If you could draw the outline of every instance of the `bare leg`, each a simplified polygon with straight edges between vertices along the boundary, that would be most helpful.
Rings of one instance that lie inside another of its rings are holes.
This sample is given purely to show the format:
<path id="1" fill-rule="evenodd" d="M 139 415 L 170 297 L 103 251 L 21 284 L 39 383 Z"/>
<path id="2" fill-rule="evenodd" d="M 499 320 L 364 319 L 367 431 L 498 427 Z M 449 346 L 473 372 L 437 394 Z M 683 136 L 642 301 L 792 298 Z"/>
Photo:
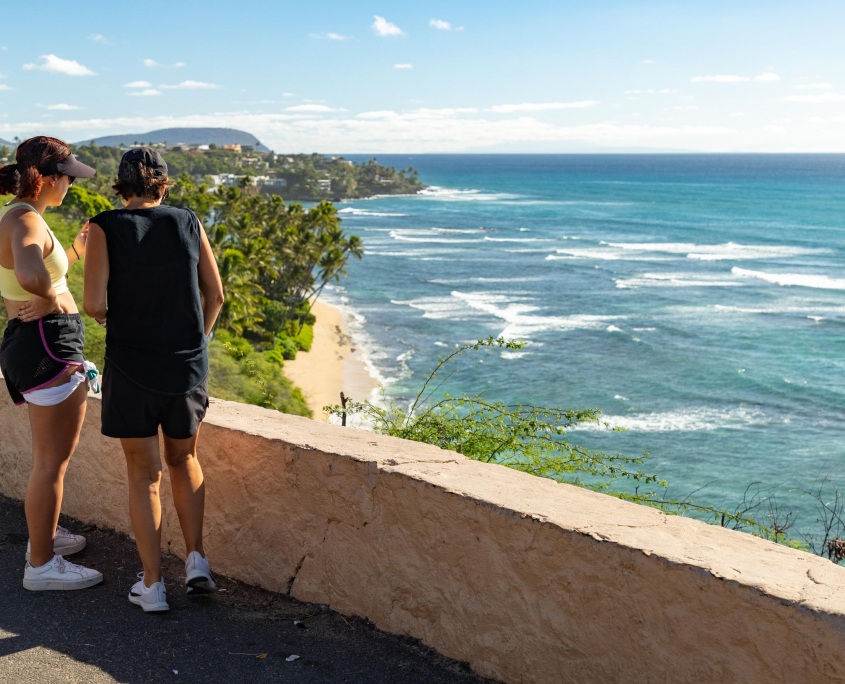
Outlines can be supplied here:
<path id="1" fill-rule="evenodd" d="M 196 449 L 200 430 L 191 438 L 178 440 L 164 436 L 164 450 L 170 476 L 173 498 L 186 546 L 186 554 L 197 551 L 204 556 L 202 535 L 203 527 L 205 491 L 203 473 L 197 457 Z"/>
<path id="2" fill-rule="evenodd" d="M 26 491 L 25 510 L 31 545 L 30 563 L 34 568 L 43 565 L 53 558 L 53 542 L 63 497 L 63 481 L 69 460 L 77 445 L 86 410 L 87 385 L 84 381 L 64 402 L 54 406 L 39 406 L 29 403 L 28 408 L 32 437 L 32 450 L 33 466 Z"/>
<path id="3" fill-rule="evenodd" d="M 161 580 L 161 515 L 160 488 L 162 472 L 158 435 L 152 437 L 142 438 L 124 438 L 120 440 L 123 448 L 127 464 L 130 518 L 136 540 L 136 544 L 143 567 L 145 585 L 149 586 Z"/>

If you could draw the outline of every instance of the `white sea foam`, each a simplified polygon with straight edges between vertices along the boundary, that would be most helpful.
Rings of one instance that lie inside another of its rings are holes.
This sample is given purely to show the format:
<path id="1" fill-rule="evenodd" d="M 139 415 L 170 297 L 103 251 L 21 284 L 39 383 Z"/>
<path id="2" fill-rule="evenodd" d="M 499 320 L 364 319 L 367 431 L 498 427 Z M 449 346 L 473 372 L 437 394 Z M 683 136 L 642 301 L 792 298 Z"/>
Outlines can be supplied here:
<path id="1" fill-rule="evenodd" d="M 632 289 L 648 287 L 737 287 L 745 284 L 740 280 L 727 278 L 722 274 L 696 274 L 674 273 L 645 273 L 639 277 L 623 279 L 614 279 L 615 284 L 618 289 Z"/>
<path id="2" fill-rule="evenodd" d="M 482 313 L 468 310 L 464 303 L 451 296 L 429 296 L 408 300 L 391 300 L 391 304 L 410 307 L 422 311 L 424 318 L 435 319 L 465 320 L 469 317 L 478 317 Z"/>
<path id="3" fill-rule="evenodd" d="M 673 411 L 648 413 L 637 413 L 625 416 L 603 415 L 602 420 L 614 427 L 621 427 L 630 431 L 647 432 L 663 432 L 682 431 L 686 432 L 709 431 L 729 428 L 738 429 L 756 425 L 767 425 L 773 422 L 772 417 L 762 410 L 743 406 L 728 408 L 719 408 L 695 406 Z M 577 427 L 576 430 L 592 431 L 605 429 L 598 425 L 585 424 Z"/>
<path id="4" fill-rule="evenodd" d="M 483 239 L 487 241 L 496 242 L 522 243 L 541 242 L 549 242 L 553 240 L 550 238 L 536 238 L 532 237 L 528 238 L 501 238 L 486 236 Z"/>
<path id="5" fill-rule="evenodd" d="M 405 257 L 420 260 L 424 260 L 428 258 L 437 258 L 438 252 L 431 250 L 401 250 L 397 251 L 385 250 L 377 250 L 365 249 L 365 255 L 376 256 Z"/>
<path id="6" fill-rule="evenodd" d="M 390 231 L 390 237 L 397 241 L 423 243 L 457 244 L 460 243 L 472 243 L 481 242 L 480 238 L 471 239 L 455 238 L 446 237 L 441 234 L 422 229 L 395 229 Z"/>
<path id="7" fill-rule="evenodd" d="M 839 278 L 832 278 L 827 275 L 787 273 L 772 273 L 743 269 L 735 267 L 730 270 L 736 276 L 759 279 L 772 284 L 789 287 L 793 286 L 829 290 L 845 290 L 845 279 Z"/>
<path id="8" fill-rule="evenodd" d="M 437 186 L 431 186 L 419 192 L 415 197 L 419 197 L 425 199 L 432 199 L 440 201 L 457 201 L 461 202 L 474 201 L 484 201 L 493 202 L 501 200 L 508 200 L 519 199 L 519 195 L 504 193 L 484 193 L 475 189 L 460 189 L 448 188 Z"/>
<path id="9" fill-rule="evenodd" d="M 735 313 L 757 315 L 761 314 L 766 315 L 793 314 L 800 315 L 810 318 L 840 317 L 845 315 L 845 305 L 835 306 L 821 306 L 815 305 L 809 306 L 804 302 L 792 302 L 786 300 L 770 306 L 762 307 L 752 307 L 732 306 L 717 304 L 713 306 L 713 310 Z M 815 314 L 807 314 L 808 307 Z M 819 314 L 828 314 L 824 317 Z"/>
<path id="10" fill-rule="evenodd" d="M 625 251 L 638 252 L 650 252 L 672 254 L 682 254 L 691 259 L 711 261 L 726 260 L 745 260 L 783 258 L 805 255 L 829 254 L 831 250 L 820 248 L 807 248 L 789 245 L 747 245 L 730 242 L 721 244 L 711 245 L 692 243 L 639 243 L 609 242 L 602 244 Z"/>
<path id="11" fill-rule="evenodd" d="M 407 214 L 390 212 L 380 212 L 352 207 L 346 207 L 339 210 L 337 213 L 349 216 L 378 217 L 402 217 L 407 216 Z"/>
<path id="12" fill-rule="evenodd" d="M 456 279 L 431 279 L 426 281 L 433 284 L 450 285 L 465 285 L 469 283 L 493 283 L 497 284 L 504 283 L 523 283 L 543 281 L 546 279 L 539 276 L 517 277 L 487 277 L 477 276 L 475 277 Z"/>
<path id="13" fill-rule="evenodd" d="M 429 230 L 436 233 L 451 234 L 472 234 L 485 233 L 486 229 L 482 227 L 465 229 L 453 228 L 433 227 Z"/>
<path id="14" fill-rule="evenodd" d="M 611 333 L 616 332 L 623 332 L 622 329 L 616 326 L 611 324 L 612 325 L 607 326 L 606 331 Z"/>
<path id="15" fill-rule="evenodd" d="M 535 315 L 539 307 L 523 301 L 514 301 L 513 293 L 506 294 L 495 292 L 467 292 L 453 291 L 452 296 L 461 302 L 464 310 L 467 306 L 472 309 L 489 315 L 506 323 L 500 335 L 508 339 L 525 339 L 543 331 L 554 330 L 565 331 L 583 329 L 601 329 L 611 317 L 607 316 L 577 315 L 563 317 Z"/>
<path id="16" fill-rule="evenodd" d="M 649 243 L 610 242 L 600 241 L 598 246 L 579 248 L 560 248 L 555 250 L 555 255 L 548 256 L 546 260 L 569 259 L 576 258 L 583 259 L 639 261 L 637 260 L 662 261 L 680 257 L 702 261 L 774 259 L 813 255 L 830 254 L 831 250 L 822 248 L 807 248 L 784 245 L 745 245 L 731 242 L 715 245 L 681 242 Z"/>

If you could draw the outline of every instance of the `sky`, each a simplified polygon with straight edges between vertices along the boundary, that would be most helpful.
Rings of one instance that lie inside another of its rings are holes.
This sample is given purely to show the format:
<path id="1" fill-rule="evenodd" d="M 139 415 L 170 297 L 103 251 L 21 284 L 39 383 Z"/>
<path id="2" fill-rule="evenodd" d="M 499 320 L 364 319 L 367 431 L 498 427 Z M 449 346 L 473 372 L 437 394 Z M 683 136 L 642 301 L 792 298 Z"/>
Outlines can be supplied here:
<path id="1" fill-rule="evenodd" d="M 231 127 L 247 131 L 278 153 L 317 153 L 716 152 L 845 152 L 845 2 L 838 0 L 744 1 L 552 0 L 462 0 L 409 2 L 246 0 L 236 2 L 173 0 L 131 4 L 88 0 L 82 4 L 51 1 L 36 6 L 7 2 L 0 9 L 0 139 L 11 140 L 45 133 L 73 143 L 111 134 L 138 134 L 161 128 L 188 126 Z"/>

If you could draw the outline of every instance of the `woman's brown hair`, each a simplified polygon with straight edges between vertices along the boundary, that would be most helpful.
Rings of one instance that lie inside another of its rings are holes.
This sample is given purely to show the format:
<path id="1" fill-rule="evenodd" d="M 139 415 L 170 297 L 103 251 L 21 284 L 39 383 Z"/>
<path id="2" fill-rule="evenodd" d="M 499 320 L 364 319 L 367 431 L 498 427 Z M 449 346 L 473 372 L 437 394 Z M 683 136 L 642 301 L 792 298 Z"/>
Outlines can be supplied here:
<path id="1" fill-rule="evenodd" d="M 19 144 L 16 150 L 14 163 L 0 167 L 0 194 L 13 194 L 22 198 L 37 199 L 43 186 L 43 177 L 54 174 L 46 170 L 53 164 L 67 158 L 71 153 L 68 144 L 56 138 L 45 136 L 37 136 L 27 139 Z"/>
<path id="2" fill-rule="evenodd" d="M 166 197 L 167 188 L 171 185 L 171 181 L 166 177 L 156 176 L 154 170 L 139 160 L 121 161 L 116 181 L 112 187 L 119 196 L 126 200 L 134 196 L 147 198 L 155 200 Z"/>

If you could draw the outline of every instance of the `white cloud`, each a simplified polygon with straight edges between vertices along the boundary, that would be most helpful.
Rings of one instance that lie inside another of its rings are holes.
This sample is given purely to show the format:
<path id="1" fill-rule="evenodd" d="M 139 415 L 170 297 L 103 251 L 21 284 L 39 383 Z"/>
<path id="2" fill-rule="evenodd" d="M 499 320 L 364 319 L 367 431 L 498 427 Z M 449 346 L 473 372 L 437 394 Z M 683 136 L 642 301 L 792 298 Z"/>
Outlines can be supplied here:
<path id="1" fill-rule="evenodd" d="M 333 32 L 327 32 L 325 33 L 312 33 L 308 36 L 313 39 L 322 39 L 336 41 L 341 41 L 350 40 L 351 36 L 347 36 Z"/>
<path id="2" fill-rule="evenodd" d="M 840 102 L 845 101 L 845 95 L 837 93 L 825 92 L 824 93 L 800 95 L 792 95 L 783 99 L 788 102 L 811 103 L 819 103 Z"/>
<path id="3" fill-rule="evenodd" d="M 439 30 L 443 30 L 448 31 L 452 29 L 451 23 L 450 22 L 438 19 L 430 19 L 429 26 Z"/>
<path id="4" fill-rule="evenodd" d="M 324 113 L 339 111 L 344 111 L 342 110 L 335 109 L 326 105 L 318 104 L 303 104 L 285 108 L 285 111 L 291 112 Z"/>
<path id="5" fill-rule="evenodd" d="M 588 100 L 586 101 L 564 102 L 542 103 L 528 103 L 499 105 L 488 108 L 487 111 L 498 113 L 531 112 L 583 108 L 588 108 L 600 104 L 600 101 Z"/>
<path id="6" fill-rule="evenodd" d="M 80 110 L 81 107 L 73 105 L 59 103 L 59 104 L 50 105 L 46 106 L 46 110 L 65 111 L 69 111 Z"/>
<path id="7" fill-rule="evenodd" d="M 124 84 L 123 88 L 149 88 L 153 86 L 149 81 L 139 80 Z"/>
<path id="8" fill-rule="evenodd" d="M 126 95 L 135 96 L 155 96 L 163 94 L 160 90 L 150 88 L 142 90 L 128 93 Z"/>
<path id="9" fill-rule="evenodd" d="M 40 55 L 41 64 L 35 64 L 31 63 L 22 65 L 24 70 L 37 70 L 73 76 L 92 76 L 96 73 L 74 60 L 68 60 L 60 58 L 55 55 Z"/>
<path id="10" fill-rule="evenodd" d="M 624 91 L 626 95 L 635 95 L 633 96 L 642 95 L 652 95 L 671 94 L 675 94 L 679 92 L 678 90 L 666 88 L 661 89 L 631 89 Z"/>
<path id="11" fill-rule="evenodd" d="M 679 105 L 673 107 L 673 110 L 678 111 L 695 111 L 700 110 L 700 106 L 690 105 Z"/>
<path id="12" fill-rule="evenodd" d="M 104 35 L 100 34 L 93 34 L 88 37 L 94 42 L 108 44 L 108 40 Z"/>
<path id="13" fill-rule="evenodd" d="M 211 83 L 203 82 L 191 80 L 187 80 L 175 85 L 161 85 L 161 89 L 174 90 L 195 90 L 202 89 L 206 90 L 213 89 L 217 89 L 221 86 Z"/>
<path id="14" fill-rule="evenodd" d="M 167 67 L 167 65 L 160 63 L 152 59 L 149 58 L 142 60 L 143 65 L 149 68 Z M 184 62 L 180 61 L 170 65 L 174 68 L 183 68 L 188 65 Z"/>
<path id="15" fill-rule="evenodd" d="M 406 34 L 397 26 L 389 22 L 383 17 L 374 14 L 374 20 L 372 27 L 379 36 L 402 36 Z"/>
<path id="16" fill-rule="evenodd" d="M 9 86 L 5 84 L 0 84 L 0 91 L 9 91 L 13 89 Z"/>
<path id="17" fill-rule="evenodd" d="M 476 108 L 441 108 L 437 109 L 427 108 L 420 108 L 406 112 L 398 112 L 390 110 L 383 110 L 364 112 L 357 115 L 357 118 L 364 119 L 391 119 L 406 118 L 425 119 L 452 118 L 479 112 Z"/>
<path id="18" fill-rule="evenodd" d="M 776 74 L 772 72 L 764 72 L 756 76 L 751 77 L 732 74 L 728 74 L 704 76 L 695 76 L 691 78 L 691 82 L 695 83 L 702 82 L 729 83 L 749 82 L 753 81 L 760 82 L 772 82 L 779 81 L 780 77 Z"/>
<path id="19" fill-rule="evenodd" d="M 819 83 L 802 84 L 796 85 L 795 88 L 797 90 L 831 90 L 834 88 L 831 84 L 823 82 L 817 82 Z"/>
<path id="20" fill-rule="evenodd" d="M 394 64 L 394 69 L 401 70 L 408 70 L 413 69 L 413 65 L 408 63 L 400 63 L 398 64 Z"/>
<path id="21" fill-rule="evenodd" d="M 376 118 L 349 117 L 303 118 L 282 114 L 253 114 L 237 112 L 223 112 L 178 117 L 170 115 L 58 121 L 52 128 L 80 140 L 131 130 L 141 131 L 172 127 L 230 127 L 249 131 L 265 144 L 278 151 L 291 152 L 336 151 L 378 153 L 401 152 L 456 152 L 504 144 L 545 143 L 550 145 L 587 144 L 631 146 L 689 147 L 689 140 L 696 140 L 698 149 L 725 149 L 733 139 L 744 145 L 746 141 L 737 137 L 737 130 L 718 126 L 682 126 L 622 125 L 606 122 L 570 127 L 555 125 L 524 116 L 492 120 L 481 117 L 435 117 L 417 111 Z M 36 134 L 44 126 L 42 121 L 0 123 L 0 136 Z"/>

